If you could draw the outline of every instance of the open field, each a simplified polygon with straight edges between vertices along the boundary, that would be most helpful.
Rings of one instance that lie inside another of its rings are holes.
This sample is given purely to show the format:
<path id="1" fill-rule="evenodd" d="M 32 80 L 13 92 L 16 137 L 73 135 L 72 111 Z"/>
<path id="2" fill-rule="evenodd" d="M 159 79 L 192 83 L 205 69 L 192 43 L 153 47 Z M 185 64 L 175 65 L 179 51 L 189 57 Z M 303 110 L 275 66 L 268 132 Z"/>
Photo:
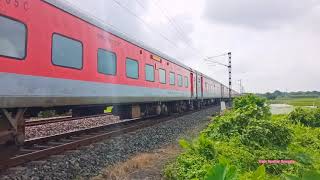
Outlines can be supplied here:
<path id="1" fill-rule="evenodd" d="M 320 98 L 277 98 L 279 99 L 271 100 L 268 102 L 271 104 L 288 104 L 294 106 L 320 106 Z"/>

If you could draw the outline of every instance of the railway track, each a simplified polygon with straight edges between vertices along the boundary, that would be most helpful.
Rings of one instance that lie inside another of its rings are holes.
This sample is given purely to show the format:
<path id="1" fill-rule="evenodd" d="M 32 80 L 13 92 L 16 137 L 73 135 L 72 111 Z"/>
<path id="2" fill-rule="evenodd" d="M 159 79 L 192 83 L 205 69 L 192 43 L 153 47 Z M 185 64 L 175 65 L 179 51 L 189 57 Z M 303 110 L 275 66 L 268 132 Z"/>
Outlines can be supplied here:
<path id="1" fill-rule="evenodd" d="M 72 132 L 45 137 L 32 139 L 26 141 L 22 148 L 13 156 L 6 160 L 0 162 L 0 170 L 4 170 L 8 168 L 17 166 L 28 162 L 33 161 L 39 160 L 53 155 L 60 154 L 66 151 L 71 150 L 77 149 L 79 147 L 84 146 L 112 137 L 131 132 L 147 127 L 153 126 L 160 123 L 182 116 L 192 113 L 197 111 L 192 111 L 184 114 L 175 114 L 171 116 L 164 117 L 156 116 L 146 117 L 148 118 L 134 119 L 122 120 L 121 122 L 98 127 L 90 128 Z"/>
<path id="2" fill-rule="evenodd" d="M 28 127 L 41 125 L 54 123 L 63 122 L 69 121 L 78 120 L 89 118 L 101 117 L 102 116 L 113 115 L 110 113 L 106 113 L 102 114 L 88 116 L 76 117 L 70 117 L 72 116 L 67 117 L 55 118 L 46 119 L 38 120 L 30 120 L 26 121 L 25 126 Z"/>
<path id="3" fill-rule="evenodd" d="M 192 111 L 182 114 L 175 114 L 171 116 L 162 117 L 160 116 L 151 116 L 146 118 L 134 119 L 122 120 L 121 122 L 97 127 L 85 129 L 77 131 L 45 137 L 32 139 L 26 141 L 23 147 L 17 153 L 6 160 L 0 162 L 0 172 L 8 168 L 18 166 L 28 162 L 43 159 L 52 155 L 62 154 L 64 152 L 70 150 L 74 150 L 82 146 L 90 145 L 90 144 L 113 137 L 123 134 L 131 132 L 144 128 L 153 126 L 157 124 L 177 118 L 183 116 L 194 113 L 201 110 L 195 110 L 197 111 Z"/>

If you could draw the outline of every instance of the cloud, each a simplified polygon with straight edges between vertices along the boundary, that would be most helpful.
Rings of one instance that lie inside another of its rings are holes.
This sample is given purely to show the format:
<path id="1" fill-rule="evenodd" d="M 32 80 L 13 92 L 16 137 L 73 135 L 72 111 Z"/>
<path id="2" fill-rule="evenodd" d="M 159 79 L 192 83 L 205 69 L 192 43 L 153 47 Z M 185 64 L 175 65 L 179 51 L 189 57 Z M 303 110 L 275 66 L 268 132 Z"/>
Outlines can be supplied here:
<path id="1" fill-rule="evenodd" d="M 142 38 L 140 36 L 144 30 L 142 25 L 130 14 L 126 12 L 127 10 L 118 5 L 116 2 L 118 2 L 124 7 L 129 9 L 134 12 L 138 16 L 143 16 L 145 11 L 142 11 L 137 3 L 133 3 L 133 1 L 115 0 L 117 1 L 107 0 L 97 0 L 93 1 L 81 0 L 67 0 L 73 4 L 77 7 L 91 15 L 103 21 L 107 24 L 111 25 L 112 27 L 116 27 L 116 30 L 129 35 L 132 37 Z M 148 7 L 148 5 L 146 2 L 145 6 Z"/>
<path id="2" fill-rule="evenodd" d="M 85 0 L 67 0 L 71 3 L 95 17 L 116 28 L 116 30 L 134 39 L 142 42 L 148 46 L 159 50 L 175 58 L 189 55 L 189 53 L 183 53 L 185 50 L 186 42 L 192 45 L 192 40 L 190 36 L 193 30 L 193 25 L 188 15 L 184 14 L 170 17 L 172 21 L 179 22 L 178 27 L 174 27 L 161 10 L 164 10 L 159 8 L 160 4 L 153 3 L 147 0 L 125 1 L 127 0 L 97 0 L 93 2 Z M 177 28 L 181 31 L 177 33 Z M 182 53 L 174 53 L 178 51 Z"/>
<path id="3" fill-rule="evenodd" d="M 318 45 L 320 41 L 320 2 L 316 0 L 235 0 L 196 0 L 192 1 L 178 0 L 162 0 L 157 2 L 162 8 L 157 7 L 151 0 L 139 0 L 144 7 L 131 0 L 117 0 L 131 10 L 150 25 L 152 29 L 148 28 L 135 17 L 119 6 L 112 0 L 97 0 L 93 1 L 83 0 L 67 0 L 89 13 L 116 27 L 131 37 L 143 41 L 150 46 L 178 59 L 183 63 L 204 73 L 226 84 L 228 80 L 227 68 L 218 66 L 212 67 L 202 61 L 203 57 L 218 55 L 229 51 L 233 52 L 233 87 L 239 90 L 236 80 L 242 79 L 246 90 L 253 92 L 261 92 L 272 91 L 277 89 L 294 91 L 299 90 L 309 90 L 320 89 L 320 77 L 318 70 L 320 63 L 318 59 Z M 180 36 L 170 22 L 164 17 L 162 9 L 166 9 L 169 16 L 177 22 L 184 33 L 184 38 L 178 37 Z M 175 43 L 178 47 L 174 46 L 158 34 L 159 32 Z M 201 52 L 195 52 L 186 45 L 185 40 Z M 226 59 L 221 58 L 219 61 L 226 63 Z"/>
<path id="4" fill-rule="evenodd" d="M 289 24 L 294 21 L 303 16 L 313 9 L 320 2 L 313 0 L 225 0 L 221 1 L 215 0 L 207 0 L 206 2 L 205 17 L 212 23 L 219 23 L 233 25 L 239 25 L 248 27 L 261 29 L 264 28 L 276 28 L 285 24 Z"/>

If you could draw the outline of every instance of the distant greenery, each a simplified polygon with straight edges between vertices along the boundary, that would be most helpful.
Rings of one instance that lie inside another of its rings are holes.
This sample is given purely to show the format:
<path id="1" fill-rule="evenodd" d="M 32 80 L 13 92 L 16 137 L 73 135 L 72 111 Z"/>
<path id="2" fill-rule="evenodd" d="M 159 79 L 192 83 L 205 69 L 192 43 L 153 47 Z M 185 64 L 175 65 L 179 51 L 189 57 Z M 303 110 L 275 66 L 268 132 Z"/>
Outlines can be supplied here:
<path id="1" fill-rule="evenodd" d="M 270 100 L 269 103 L 274 104 L 288 104 L 294 106 L 315 106 L 320 107 L 320 98 L 278 98 L 274 100 Z"/>
<path id="2" fill-rule="evenodd" d="M 256 94 L 256 95 L 267 98 L 267 99 L 271 100 L 283 98 L 290 98 L 288 99 L 295 98 L 320 98 L 320 92 L 316 91 L 312 91 L 302 92 L 303 91 L 296 92 L 282 92 L 277 90 L 271 93 L 270 92 L 263 94 Z"/>
<path id="3" fill-rule="evenodd" d="M 248 95 L 237 98 L 234 102 L 234 108 L 213 119 L 207 128 L 201 132 L 199 136 L 192 141 L 180 140 L 180 145 L 185 151 L 177 157 L 176 160 L 166 166 L 164 172 L 166 179 L 207 179 L 228 180 L 239 179 L 243 180 L 270 179 L 311 179 L 320 179 L 320 130 L 319 126 L 320 120 L 320 109 L 309 109 L 307 110 L 299 108 L 288 115 L 271 115 L 270 108 L 267 104 L 267 100 L 253 95 Z M 259 164 L 259 160 L 295 160 L 294 164 Z"/>
<path id="4" fill-rule="evenodd" d="M 273 104 L 288 104 L 294 106 L 316 106 L 320 107 L 320 92 L 316 91 L 312 91 L 302 92 L 303 91 L 297 92 L 287 92 L 275 91 L 272 93 L 268 93 L 270 92 L 263 94 L 255 94 L 258 96 L 263 97 L 268 99 L 268 103 Z"/>

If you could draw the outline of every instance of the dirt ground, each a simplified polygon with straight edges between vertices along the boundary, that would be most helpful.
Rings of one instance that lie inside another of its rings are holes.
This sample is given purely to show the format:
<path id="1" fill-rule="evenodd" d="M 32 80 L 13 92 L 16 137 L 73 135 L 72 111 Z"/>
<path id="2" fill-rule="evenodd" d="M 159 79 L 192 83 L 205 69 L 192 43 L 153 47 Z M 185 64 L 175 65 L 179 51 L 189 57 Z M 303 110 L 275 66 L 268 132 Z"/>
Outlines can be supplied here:
<path id="1" fill-rule="evenodd" d="M 171 145 L 164 148 L 155 150 L 155 151 L 149 153 L 145 153 L 139 154 L 126 161 L 127 162 L 120 163 L 112 167 L 106 169 L 102 171 L 102 173 L 98 176 L 91 179 L 93 180 L 150 180 L 156 180 L 163 179 L 163 174 L 162 176 L 164 166 L 169 162 L 175 158 L 182 150 L 178 145 Z"/>

